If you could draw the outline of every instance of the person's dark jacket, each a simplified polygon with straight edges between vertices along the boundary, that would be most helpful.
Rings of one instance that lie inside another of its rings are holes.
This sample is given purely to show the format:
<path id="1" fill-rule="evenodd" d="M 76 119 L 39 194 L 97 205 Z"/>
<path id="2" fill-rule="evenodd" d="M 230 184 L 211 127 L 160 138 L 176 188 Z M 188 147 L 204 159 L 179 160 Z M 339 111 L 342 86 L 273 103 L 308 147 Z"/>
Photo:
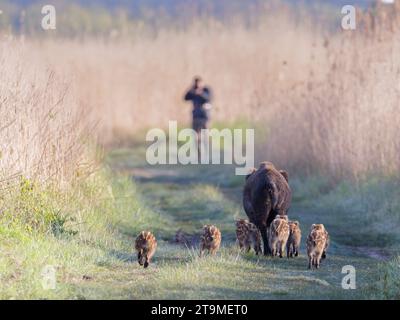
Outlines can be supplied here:
<path id="1" fill-rule="evenodd" d="M 193 118 L 199 118 L 208 119 L 208 114 L 204 107 L 204 103 L 209 103 L 211 99 L 211 95 L 209 90 L 205 90 L 200 94 L 196 93 L 196 89 L 192 88 L 185 94 L 184 99 L 186 101 L 191 101 L 193 105 Z"/>

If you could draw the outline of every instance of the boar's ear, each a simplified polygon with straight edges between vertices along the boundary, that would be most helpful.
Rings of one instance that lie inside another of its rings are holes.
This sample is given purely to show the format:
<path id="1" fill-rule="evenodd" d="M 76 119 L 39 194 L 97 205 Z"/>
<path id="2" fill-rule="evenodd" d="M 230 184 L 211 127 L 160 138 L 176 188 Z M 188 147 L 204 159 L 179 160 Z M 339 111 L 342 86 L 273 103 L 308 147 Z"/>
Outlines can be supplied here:
<path id="1" fill-rule="evenodd" d="M 252 169 L 251 168 L 249 172 L 246 176 L 245 179 L 247 182 L 248 178 L 257 170 L 254 168 L 253 168 Z"/>
<path id="2" fill-rule="evenodd" d="M 289 177 L 288 172 L 284 171 L 285 170 L 281 170 L 279 171 L 282 176 L 284 177 L 287 182 L 289 182 Z"/>

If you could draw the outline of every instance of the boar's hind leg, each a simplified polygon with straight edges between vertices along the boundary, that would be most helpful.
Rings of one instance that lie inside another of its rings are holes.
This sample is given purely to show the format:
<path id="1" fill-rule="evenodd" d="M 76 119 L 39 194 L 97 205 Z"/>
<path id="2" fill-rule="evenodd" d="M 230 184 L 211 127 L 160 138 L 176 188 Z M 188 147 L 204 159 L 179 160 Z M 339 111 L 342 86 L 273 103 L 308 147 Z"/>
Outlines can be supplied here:
<path id="1" fill-rule="evenodd" d="M 144 263 L 144 268 L 147 268 L 149 266 L 149 262 L 150 262 L 147 256 Z"/>
<path id="2" fill-rule="evenodd" d="M 271 249 L 270 251 L 268 236 L 267 231 L 267 227 L 265 225 L 261 225 L 259 228 L 262 236 L 264 247 L 264 255 L 270 255 L 271 253 Z"/>

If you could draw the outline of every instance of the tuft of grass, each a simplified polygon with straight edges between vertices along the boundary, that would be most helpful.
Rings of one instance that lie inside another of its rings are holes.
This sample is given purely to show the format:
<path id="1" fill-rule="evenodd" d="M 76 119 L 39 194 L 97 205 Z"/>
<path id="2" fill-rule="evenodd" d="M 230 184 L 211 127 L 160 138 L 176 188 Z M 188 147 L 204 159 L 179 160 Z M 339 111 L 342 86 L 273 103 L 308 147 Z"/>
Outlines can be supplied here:
<path id="1" fill-rule="evenodd" d="M 370 290 L 372 298 L 376 299 L 393 300 L 400 300 L 400 256 L 398 256 L 385 263 L 381 264 L 379 269 L 380 269 L 379 277 L 378 281 L 371 286 Z"/>

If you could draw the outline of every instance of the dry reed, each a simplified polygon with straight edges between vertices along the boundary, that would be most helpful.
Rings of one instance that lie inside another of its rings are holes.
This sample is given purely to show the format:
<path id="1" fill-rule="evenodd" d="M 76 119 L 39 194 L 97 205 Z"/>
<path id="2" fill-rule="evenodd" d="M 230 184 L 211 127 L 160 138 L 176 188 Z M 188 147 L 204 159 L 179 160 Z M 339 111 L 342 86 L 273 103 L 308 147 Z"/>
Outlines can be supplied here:
<path id="1" fill-rule="evenodd" d="M 86 131 L 91 125 L 81 117 L 78 104 L 66 78 L 58 75 L 47 65 L 38 60 L 33 59 L 28 47 L 18 40 L 4 40 L 0 47 L 0 116 L 1 120 L 0 133 L 0 172 L 1 188 L 5 189 L 17 181 L 20 176 L 43 182 L 55 182 L 60 186 L 75 176 L 85 163 L 86 152 L 82 149 Z"/>

